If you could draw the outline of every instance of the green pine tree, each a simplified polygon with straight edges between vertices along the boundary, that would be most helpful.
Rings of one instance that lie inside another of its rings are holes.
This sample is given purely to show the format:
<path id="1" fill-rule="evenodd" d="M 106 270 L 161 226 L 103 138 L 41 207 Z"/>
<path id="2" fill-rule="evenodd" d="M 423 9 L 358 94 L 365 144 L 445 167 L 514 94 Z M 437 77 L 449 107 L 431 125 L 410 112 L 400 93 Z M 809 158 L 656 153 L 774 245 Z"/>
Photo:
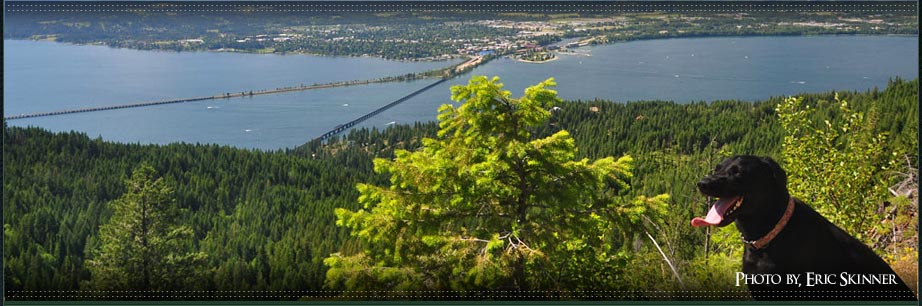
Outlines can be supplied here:
<path id="1" fill-rule="evenodd" d="M 352 290 L 389 290 L 392 295 L 435 295 L 439 294 L 552 295 L 582 290 L 619 288 L 635 233 L 642 232 L 645 222 L 665 213 L 666 195 L 624 199 L 632 169 L 632 157 L 589 159 L 577 159 L 577 148 L 568 131 L 560 131 L 546 138 L 533 138 L 533 131 L 548 121 L 552 115 L 548 109 L 559 101 L 552 78 L 527 89 L 523 97 L 515 98 L 498 83 L 498 78 L 474 77 L 467 86 L 452 87 L 452 98 L 461 106 L 443 105 L 440 109 L 438 139 L 423 139 L 423 147 L 413 152 L 398 150 L 394 160 L 376 159 L 375 172 L 390 174 L 390 186 L 359 184 L 359 201 L 365 207 L 356 211 L 337 209 L 338 225 L 350 228 L 351 234 L 365 243 L 365 251 L 354 254 L 334 254 L 324 261 L 329 267 L 326 283 L 330 288 Z"/>
<path id="2" fill-rule="evenodd" d="M 113 213 L 108 222 L 100 226 L 99 235 L 99 248 L 93 249 L 85 264 L 92 275 L 90 287 L 101 292 L 116 290 L 135 290 L 147 292 L 165 290 L 188 289 L 187 285 L 194 284 L 194 275 L 200 271 L 205 259 L 205 253 L 190 252 L 193 232 L 190 227 L 175 224 L 181 211 L 176 206 L 172 190 L 157 176 L 156 172 L 151 166 L 143 165 L 134 171 L 130 179 L 126 181 L 127 192 L 109 204 Z"/>

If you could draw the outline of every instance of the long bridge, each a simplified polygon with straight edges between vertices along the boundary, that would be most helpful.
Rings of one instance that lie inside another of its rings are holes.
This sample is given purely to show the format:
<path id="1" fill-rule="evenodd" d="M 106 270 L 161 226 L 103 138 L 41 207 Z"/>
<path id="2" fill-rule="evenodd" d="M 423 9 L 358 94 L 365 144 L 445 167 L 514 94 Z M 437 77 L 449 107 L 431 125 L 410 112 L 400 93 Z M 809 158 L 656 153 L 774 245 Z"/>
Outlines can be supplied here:
<path id="1" fill-rule="evenodd" d="M 13 115 L 4 117 L 5 120 L 12 120 L 30 118 L 62 115 L 78 113 L 102 111 L 142 107 L 191 102 L 209 100 L 222 99 L 289 92 L 338 87 L 390 82 L 401 80 L 399 77 L 388 77 L 379 79 L 346 81 L 320 84 L 294 86 L 292 87 L 283 87 L 272 89 L 255 90 L 232 93 L 226 93 L 217 95 L 177 99 L 115 105 L 91 107 L 44 112 Z"/>
<path id="2" fill-rule="evenodd" d="M 476 56 L 466 61 L 447 69 L 442 78 L 437 81 L 411 93 L 399 99 L 385 105 L 369 113 L 346 123 L 338 125 L 331 130 L 314 139 L 324 141 L 331 137 L 347 130 L 364 121 L 389 109 L 409 99 L 446 81 L 457 75 L 471 70 L 477 66 L 485 63 L 489 59 L 482 56 Z"/>
<path id="3" fill-rule="evenodd" d="M 132 103 L 126 104 L 69 109 L 45 112 L 28 113 L 8 116 L 4 116 L 4 120 L 11 120 L 62 115 L 80 113 L 112 110 L 182 103 L 208 100 L 223 99 L 260 95 L 328 88 L 400 81 L 419 79 L 431 77 L 431 74 L 423 73 L 418 73 L 410 75 L 395 76 L 366 80 L 357 80 L 308 85 L 285 87 L 270 89 L 254 90 L 230 93 L 230 92 L 216 95 L 156 101 Z M 481 56 L 475 56 L 467 61 L 442 69 L 441 78 L 436 84 L 441 83 L 444 79 L 467 71 L 483 63 L 485 59 Z M 412 97 L 419 92 L 413 92 L 405 98 Z M 394 105 L 389 104 L 382 109 L 389 108 Z"/>
<path id="4" fill-rule="evenodd" d="M 406 76 L 388 77 L 369 80 L 358 80 L 309 85 L 304 85 L 271 89 L 255 90 L 232 93 L 226 93 L 217 95 L 167 100 L 82 108 L 44 112 L 30 113 L 14 115 L 4 117 L 5 120 L 11 120 L 71 114 L 112 110 L 171 104 L 240 97 L 271 94 L 327 88 L 360 85 L 426 78 L 426 73 L 417 73 L 411 78 Z M 325 140 L 393 107 L 460 74 L 468 71 L 488 60 L 480 55 L 466 61 L 442 70 L 442 75 L 438 80 L 403 97 L 387 104 L 351 121 L 338 125 L 315 139 Z"/>
<path id="5" fill-rule="evenodd" d="M 417 95 L 450 79 L 450 77 L 444 77 L 435 82 L 413 92 L 401 98 L 389 103 L 358 118 L 343 124 L 338 125 L 331 130 L 314 139 L 315 140 L 325 140 L 337 134 L 347 130 L 360 123 L 393 107 Z"/>

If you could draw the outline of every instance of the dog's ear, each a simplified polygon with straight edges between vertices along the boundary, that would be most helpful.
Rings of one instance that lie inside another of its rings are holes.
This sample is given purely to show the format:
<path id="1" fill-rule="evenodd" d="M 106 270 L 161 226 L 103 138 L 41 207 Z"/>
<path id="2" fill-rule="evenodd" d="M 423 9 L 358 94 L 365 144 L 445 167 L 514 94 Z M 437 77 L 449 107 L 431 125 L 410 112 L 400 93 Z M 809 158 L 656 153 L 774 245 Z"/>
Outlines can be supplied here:
<path id="1" fill-rule="evenodd" d="M 786 190 L 787 186 L 787 177 L 786 173 L 779 164 L 769 157 L 762 157 L 761 159 L 764 164 L 770 169 L 772 176 L 779 185 L 782 188 Z"/>

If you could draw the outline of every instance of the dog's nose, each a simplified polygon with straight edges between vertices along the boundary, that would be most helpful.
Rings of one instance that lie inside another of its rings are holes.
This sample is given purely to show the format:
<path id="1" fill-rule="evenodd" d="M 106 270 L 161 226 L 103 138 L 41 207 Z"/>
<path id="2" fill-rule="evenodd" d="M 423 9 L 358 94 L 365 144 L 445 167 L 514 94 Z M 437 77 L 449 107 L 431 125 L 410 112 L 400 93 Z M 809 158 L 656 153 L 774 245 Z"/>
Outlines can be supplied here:
<path id="1" fill-rule="evenodd" d="M 697 186 L 699 191 L 705 192 L 712 187 L 715 180 L 713 177 L 708 176 L 703 178 L 698 182 L 696 184 Z"/>

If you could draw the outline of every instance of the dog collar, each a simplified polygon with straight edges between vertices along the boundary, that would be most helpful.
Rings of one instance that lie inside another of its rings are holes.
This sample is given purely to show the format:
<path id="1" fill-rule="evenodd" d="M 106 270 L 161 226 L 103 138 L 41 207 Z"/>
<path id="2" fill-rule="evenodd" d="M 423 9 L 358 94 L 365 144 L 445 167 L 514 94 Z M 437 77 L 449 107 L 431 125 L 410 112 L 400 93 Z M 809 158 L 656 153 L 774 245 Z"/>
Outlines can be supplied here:
<path id="1" fill-rule="evenodd" d="M 749 241 L 743 240 L 744 243 L 758 250 L 763 248 L 769 244 L 784 228 L 789 220 L 794 210 L 795 202 L 793 197 L 789 197 L 788 205 L 785 212 L 773 229 L 768 233 L 764 236 L 757 240 Z"/>

